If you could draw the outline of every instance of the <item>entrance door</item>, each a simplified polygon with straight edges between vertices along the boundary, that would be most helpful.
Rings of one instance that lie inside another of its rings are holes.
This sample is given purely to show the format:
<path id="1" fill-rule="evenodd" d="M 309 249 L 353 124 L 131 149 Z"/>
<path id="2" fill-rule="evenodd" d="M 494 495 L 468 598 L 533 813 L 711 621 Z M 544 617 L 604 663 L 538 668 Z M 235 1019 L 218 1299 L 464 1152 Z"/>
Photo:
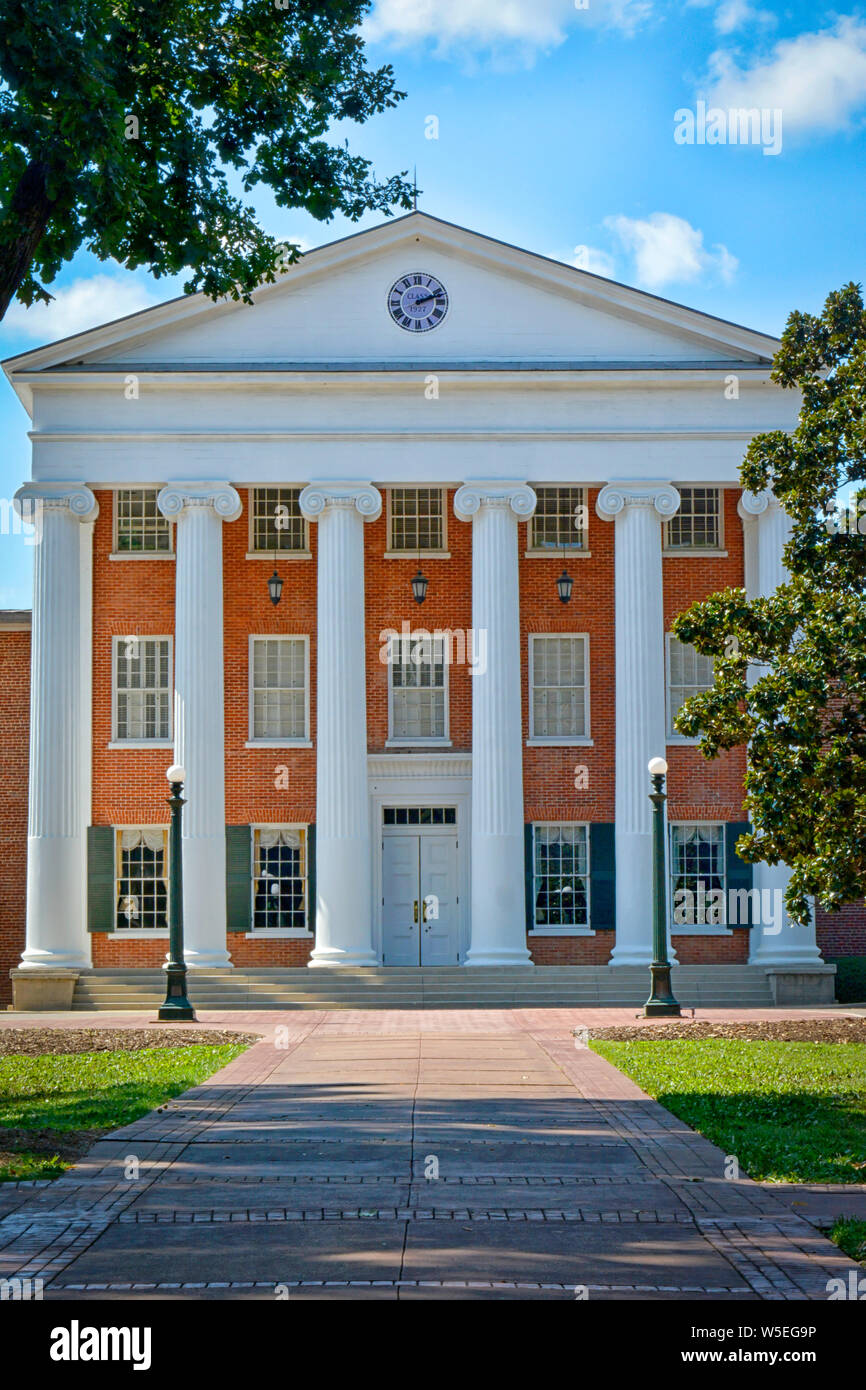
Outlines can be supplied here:
<path id="1" fill-rule="evenodd" d="M 406 834 L 384 834 L 383 841 L 383 962 L 386 966 L 458 965 L 457 836 L 422 832 Z"/>

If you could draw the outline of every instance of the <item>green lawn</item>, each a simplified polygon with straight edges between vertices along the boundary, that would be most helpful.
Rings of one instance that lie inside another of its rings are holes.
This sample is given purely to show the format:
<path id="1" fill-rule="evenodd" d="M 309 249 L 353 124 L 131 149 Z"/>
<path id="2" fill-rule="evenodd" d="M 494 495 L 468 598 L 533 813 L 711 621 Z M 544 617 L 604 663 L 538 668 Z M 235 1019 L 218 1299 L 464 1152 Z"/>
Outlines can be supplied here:
<path id="1" fill-rule="evenodd" d="M 0 1180 L 56 1176 L 92 1141 L 106 1131 L 131 1123 L 157 1106 L 196 1085 L 244 1051 L 246 1043 L 213 1046 L 162 1047 L 133 1051 L 77 1053 L 36 1056 L 11 1055 L 0 1057 Z M 32 1133 L 32 1148 L 27 1144 Z"/>
<path id="2" fill-rule="evenodd" d="M 829 1233 L 830 1237 L 841 1250 L 852 1259 L 866 1266 L 866 1221 L 855 1219 L 839 1219 Z"/>
<path id="3" fill-rule="evenodd" d="M 852 1044 L 708 1039 L 628 1042 L 592 1040 L 590 1046 L 681 1119 L 739 1161 L 740 1170 L 757 1180 L 848 1183 L 866 1182 L 866 1045 Z"/>

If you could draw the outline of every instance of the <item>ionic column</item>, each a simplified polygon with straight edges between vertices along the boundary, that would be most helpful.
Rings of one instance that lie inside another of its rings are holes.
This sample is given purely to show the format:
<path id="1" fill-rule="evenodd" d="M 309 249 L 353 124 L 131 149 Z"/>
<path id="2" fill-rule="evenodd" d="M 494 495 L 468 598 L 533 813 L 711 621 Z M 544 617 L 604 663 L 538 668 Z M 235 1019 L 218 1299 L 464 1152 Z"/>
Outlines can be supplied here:
<path id="1" fill-rule="evenodd" d="M 613 965 L 645 965 L 652 960 L 652 831 L 647 764 L 652 756 L 664 756 L 666 742 L 661 520 L 676 514 L 680 494 L 666 482 L 626 482 L 605 485 L 595 504 L 599 518 L 615 521 L 615 653 L 616 675 L 615 728 L 615 781 L 616 942 L 610 959 Z"/>
<path id="2" fill-rule="evenodd" d="M 381 513 L 381 494 L 371 485 L 330 483 L 307 486 L 298 500 L 305 518 L 318 522 L 316 758 L 316 942 L 309 964 L 313 967 L 352 967 L 376 965 L 379 961 L 373 946 L 371 906 L 372 891 L 367 756 L 363 521 L 376 519 Z"/>
<path id="3" fill-rule="evenodd" d="M 753 866 L 753 887 L 760 892 L 760 909 L 750 933 L 750 964 L 785 967 L 823 963 L 816 939 L 814 912 L 809 923 L 802 926 L 791 921 L 783 905 L 791 874 L 790 868 L 782 862 L 776 865 L 757 863 Z M 770 491 L 757 494 L 744 492 L 738 504 L 738 511 L 744 525 L 745 543 L 745 582 L 749 598 L 769 596 L 790 577 L 781 557 L 791 533 L 791 521 L 781 504 Z M 761 673 L 752 667 L 749 672 L 750 683 L 754 683 Z"/>
<path id="4" fill-rule="evenodd" d="M 23 520 L 34 523 L 36 531 L 31 651 L 30 727 L 26 944 L 20 964 L 26 969 L 83 968 L 91 963 L 86 923 L 86 813 L 84 793 L 90 749 L 81 732 L 87 726 L 81 701 L 86 685 L 82 675 L 82 525 L 98 515 L 96 499 L 87 487 L 77 483 L 53 484 L 30 483 L 18 490 L 14 503 Z"/>
<path id="5" fill-rule="evenodd" d="M 526 942 L 524 879 L 521 689 L 517 520 L 527 520 L 535 510 L 536 496 L 530 487 L 512 482 L 469 482 L 455 493 L 454 510 L 459 519 L 472 522 L 472 618 L 474 631 L 487 633 L 487 671 L 474 674 L 472 684 L 471 943 L 465 962 L 467 966 L 532 965 Z"/>
<path id="6" fill-rule="evenodd" d="M 232 966 L 226 943 L 225 779 L 222 523 L 237 519 L 242 509 L 238 492 L 225 483 L 171 483 L 158 494 L 159 511 L 176 523 L 176 573 L 174 662 L 174 761 L 186 769 L 183 847 L 184 950 L 188 967 L 200 969 Z"/>

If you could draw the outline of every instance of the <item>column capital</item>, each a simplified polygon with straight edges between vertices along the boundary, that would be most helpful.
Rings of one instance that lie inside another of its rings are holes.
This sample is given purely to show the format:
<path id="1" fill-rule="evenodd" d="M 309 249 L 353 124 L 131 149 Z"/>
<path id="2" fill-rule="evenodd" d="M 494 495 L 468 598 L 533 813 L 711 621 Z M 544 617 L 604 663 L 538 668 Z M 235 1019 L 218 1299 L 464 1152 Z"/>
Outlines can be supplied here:
<path id="1" fill-rule="evenodd" d="M 676 488 L 667 482 L 659 480 L 615 480 L 602 488 L 596 501 L 596 512 L 602 520 L 612 520 L 627 507 L 638 507 L 653 508 L 661 519 L 668 519 L 676 513 L 680 504 L 680 496 Z"/>
<path id="2" fill-rule="evenodd" d="M 16 491 L 13 501 L 16 513 L 26 522 L 32 522 L 32 513 L 37 510 L 67 511 L 75 518 L 83 522 L 94 521 L 100 511 L 94 493 L 85 484 L 78 482 L 27 482 Z"/>
<path id="3" fill-rule="evenodd" d="M 470 480 L 456 491 L 453 503 L 455 514 L 461 521 L 470 521 L 482 506 L 489 507 L 509 508 L 519 520 L 528 520 L 534 512 L 537 500 L 535 492 L 526 483 L 507 480 Z"/>
<path id="4" fill-rule="evenodd" d="M 742 493 L 737 505 L 738 514 L 744 522 L 754 521 L 773 507 L 781 507 L 780 502 L 770 490 L 764 490 L 758 493 L 754 493 L 747 490 Z"/>
<path id="5" fill-rule="evenodd" d="M 332 507 L 356 510 L 366 522 L 376 520 L 382 512 L 382 496 L 378 489 L 368 483 L 341 482 L 312 483 L 302 490 L 299 499 L 299 507 L 304 517 L 309 521 L 317 521 L 326 508 Z"/>
<path id="6" fill-rule="evenodd" d="M 162 514 L 170 520 L 176 520 L 186 509 L 211 507 L 222 521 L 235 521 L 243 511 L 239 494 L 230 484 L 221 482 L 173 482 L 162 488 L 157 496 L 157 504 Z"/>

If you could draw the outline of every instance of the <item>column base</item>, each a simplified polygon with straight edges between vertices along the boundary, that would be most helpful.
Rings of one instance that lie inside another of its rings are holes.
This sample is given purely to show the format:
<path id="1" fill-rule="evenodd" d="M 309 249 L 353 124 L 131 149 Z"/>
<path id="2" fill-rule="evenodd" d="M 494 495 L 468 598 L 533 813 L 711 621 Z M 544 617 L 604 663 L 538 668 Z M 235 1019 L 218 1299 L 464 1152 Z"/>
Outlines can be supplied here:
<path id="1" fill-rule="evenodd" d="M 835 1003 L 835 966 L 824 964 L 819 969 L 813 966 L 773 967 L 764 967 L 774 1005 L 781 1007 L 828 1004 Z"/>
<path id="2" fill-rule="evenodd" d="M 361 952 L 352 954 L 335 949 L 325 948 L 321 950 L 314 949 L 306 968 L 333 969 L 358 968 L 368 968 L 380 966 L 381 962 L 374 952 Z"/>
<path id="3" fill-rule="evenodd" d="M 476 950 L 470 949 L 463 963 L 463 968 L 482 967 L 514 967 L 535 969 L 535 965 L 528 950 L 508 949 L 499 951 L 493 950 Z"/>
<path id="4" fill-rule="evenodd" d="M 234 966 L 228 951 L 206 951 L 198 952 L 184 947 L 184 962 L 188 970 L 232 969 Z"/>
<path id="5" fill-rule="evenodd" d="M 42 1011 L 71 1011 L 74 988 L 80 973 L 76 970 L 43 967 L 35 969 L 14 968 L 9 972 L 13 987 L 13 1009 L 17 1012 Z"/>
<path id="6" fill-rule="evenodd" d="M 20 964 L 16 969 L 22 971 L 34 972 L 41 971 L 62 971 L 67 970 L 78 971 L 91 968 L 91 959 L 82 952 L 25 948 L 21 956 Z"/>

